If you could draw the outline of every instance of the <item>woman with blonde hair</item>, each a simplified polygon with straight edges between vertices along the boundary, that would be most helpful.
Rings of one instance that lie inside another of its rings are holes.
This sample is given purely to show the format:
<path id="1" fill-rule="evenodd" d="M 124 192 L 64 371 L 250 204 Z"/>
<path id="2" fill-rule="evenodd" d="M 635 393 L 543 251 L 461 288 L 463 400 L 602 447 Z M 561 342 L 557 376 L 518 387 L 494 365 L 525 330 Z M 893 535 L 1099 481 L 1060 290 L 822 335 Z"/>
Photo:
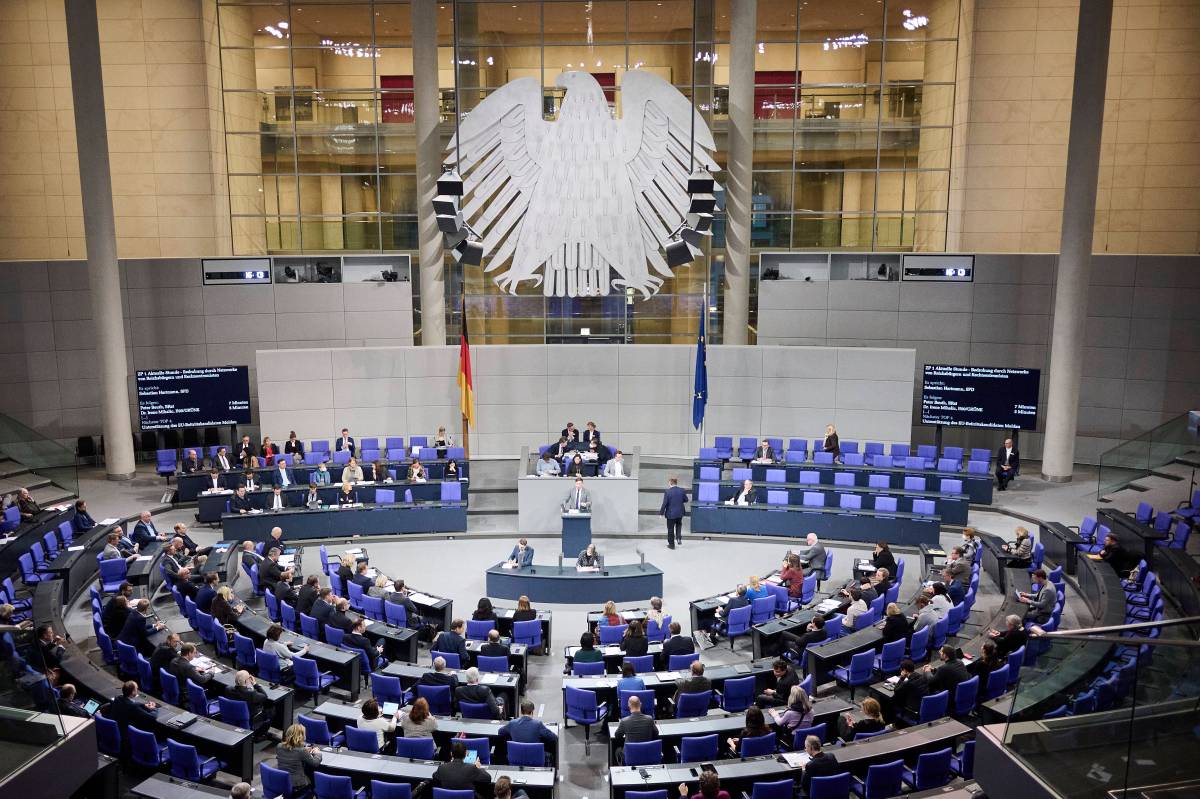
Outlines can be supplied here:
<path id="1" fill-rule="evenodd" d="M 621 617 L 617 612 L 615 602 L 610 600 L 604 604 L 603 611 L 603 617 L 602 624 L 605 626 L 618 626 L 624 622 Z"/>
<path id="2" fill-rule="evenodd" d="M 878 701 L 873 698 L 865 698 L 860 705 L 864 717 L 856 721 L 852 714 L 848 712 L 843 717 L 846 728 L 846 733 L 843 737 L 848 741 L 853 741 L 857 735 L 866 733 L 871 734 L 883 731 L 886 725 L 883 719 L 881 706 Z"/>
<path id="3" fill-rule="evenodd" d="M 293 789 L 299 790 L 310 786 L 309 772 L 315 769 L 322 761 L 318 747 L 306 744 L 305 729 L 301 724 L 292 724 L 286 730 L 282 740 L 276 749 L 277 768 L 288 772 Z"/>
<path id="4" fill-rule="evenodd" d="M 231 589 L 227 584 L 218 588 L 210 609 L 210 614 L 221 624 L 225 626 L 232 626 L 240 613 L 244 611 L 244 605 L 236 599 Z"/>
<path id="5" fill-rule="evenodd" d="M 746 596 L 752 603 L 755 599 L 764 598 L 770 595 L 770 591 L 761 581 L 758 575 L 751 575 L 747 587 Z"/>

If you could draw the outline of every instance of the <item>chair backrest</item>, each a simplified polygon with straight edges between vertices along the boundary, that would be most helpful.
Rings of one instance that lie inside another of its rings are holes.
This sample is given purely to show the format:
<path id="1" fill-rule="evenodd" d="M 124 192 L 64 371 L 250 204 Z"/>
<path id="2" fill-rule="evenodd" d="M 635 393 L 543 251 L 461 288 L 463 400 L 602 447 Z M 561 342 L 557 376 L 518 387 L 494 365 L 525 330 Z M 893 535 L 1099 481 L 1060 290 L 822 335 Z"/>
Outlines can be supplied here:
<path id="1" fill-rule="evenodd" d="M 541 767 L 545 765 L 545 748 L 542 742 L 524 743 L 507 740 L 506 745 L 507 763 L 512 766 L 518 766 Z"/>
<path id="2" fill-rule="evenodd" d="M 1007 689 L 1009 670 L 1009 666 L 1007 664 L 989 673 L 983 698 L 983 701 L 988 701 L 1002 695 Z"/>
<path id="3" fill-rule="evenodd" d="M 834 454 L 830 452 L 817 451 L 813 453 L 813 463 L 819 465 L 831 465 L 834 460 Z"/>
<path id="4" fill-rule="evenodd" d="M 662 763 L 662 739 L 657 739 L 652 741 L 640 742 L 627 742 L 624 747 L 624 761 L 626 766 L 633 766 L 656 765 Z"/>
<path id="5" fill-rule="evenodd" d="M 672 671 L 678 671 L 690 668 L 691 663 L 699 660 L 699 653 L 689 653 L 691 654 L 670 655 L 668 658 L 668 669 Z"/>
<path id="6" fill-rule="evenodd" d="M 314 775 L 314 780 L 316 795 L 320 799 L 354 799 L 355 793 L 350 776 L 335 776 L 317 770 Z"/>
<path id="7" fill-rule="evenodd" d="M 745 677 L 725 680 L 723 687 L 723 707 L 726 712 L 740 712 L 746 710 L 750 705 L 754 704 L 756 691 L 755 677 L 752 675 Z"/>
<path id="8" fill-rule="evenodd" d="M 706 715 L 712 699 L 712 689 L 704 691 L 680 694 L 677 704 L 676 713 L 676 718 L 697 717 Z"/>
<path id="9" fill-rule="evenodd" d="M 731 436 L 716 436 L 714 439 L 714 446 L 721 458 L 730 458 L 732 454 L 733 441 Z"/>
<path id="10" fill-rule="evenodd" d="M 777 601 L 774 595 L 764 597 L 760 597 L 753 600 L 751 604 L 751 624 L 758 624 L 773 618 Z"/>
<path id="11" fill-rule="evenodd" d="M 902 794 L 902 777 L 904 765 L 904 760 L 900 759 L 887 763 L 875 764 L 868 767 L 864 788 L 864 796 L 869 797 L 888 797 Z"/>
<path id="12" fill-rule="evenodd" d="M 939 787 L 947 783 L 951 779 L 950 765 L 952 749 L 948 747 L 944 749 L 919 755 L 914 773 L 915 777 L 914 787 L 918 790 L 926 790 Z"/>
<path id="13" fill-rule="evenodd" d="M 236 727 L 246 729 L 250 728 L 251 722 L 248 704 L 242 700 L 234 700 L 219 696 L 217 699 L 218 703 L 218 714 L 221 720 Z"/>
<path id="14" fill-rule="evenodd" d="M 773 731 L 760 736 L 741 738 L 739 752 L 740 757 L 754 757 L 772 754 L 777 750 L 777 737 Z"/>
<path id="15" fill-rule="evenodd" d="M 407 609 L 402 605 L 384 600 L 384 615 L 387 623 L 393 625 L 403 627 L 407 626 Z M 316 623 L 315 618 L 312 622 Z M 303 622 L 303 616 L 301 620 Z"/>
<path id="16" fill-rule="evenodd" d="M 93 716 L 96 723 L 97 739 L 97 746 L 100 751 L 114 757 L 119 757 L 121 753 L 121 742 L 120 729 L 117 723 L 98 713 Z"/>
<path id="17" fill-rule="evenodd" d="M 970 460 L 967 465 L 967 470 L 968 474 L 981 475 L 986 475 L 988 472 L 988 463 L 985 461 Z"/>
<path id="18" fill-rule="evenodd" d="M 939 483 L 939 492 L 945 494 L 962 494 L 963 482 L 958 479 L 950 479 L 941 479 Z"/>
<path id="19" fill-rule="evenodd" d="M 542 624 L 540 620 L 532 620 L 513 623 L 513 641 L 516 643 L 521 643 L 531 647 L 537 647 L 541 645 L 542 641 Z"/>
<path id="20" fill-rule="evenodd" d="M 364 594 L 362 598 L 362 609 L 363 613 L 368 619 L 376 621 L 385 621 L 385 617 L 383 605 L 384 601 L 382 598 L 369 596 Z"/>
<path id="21" fill-rule="evenodd" d="M 966 715 L 972 712 L 975 706 L 979 688 L 979 676 L 974 676 L 961 682 L 955 687 L 954 715 Z"/>
<path id="22" fill-rule="evenodd" d="M 785 490 L 767 490 L 767 504 L 772 505 L 788 505 L 788 492 Z"/>
<path id="23" fill-rule="evenodd" d="M 375 504 L 391 504 L 395 503 L 396 492 L 392 489 L 377 488 L 375 491 Z"/>
<path id="24" fill-rule="evenodd" d="M 579 723 L 593 723 L 598 720 L 598 705 L 596 695 L 593 691 L 576 688 L 572 686 L 565 686 L 565 701 L 566 705 L 565 712 L 566 717 Z"/>
<path id="25" fill-rule="evenodd" d="M 949 457 L 938 458 L 936 465 L 936 470 L 940 472 L 957 472 L 960 468 L 960 461 Z"/>
<path id="26" fill-rule="evenodd" d="M 769 782 L 754 782 L 751 794 L 751 799 L 789 799 L 793 796 L 794 786 L 793 780 L 789 779 Z"/>
<path id="27" fill-rule="evenodd" d="M 806 451 L 800 450 L 788 450 L 785 454 L 785 463 L 790 464 L 796 464 L 805 462 L 807 459 L 807 455 Z"/>
<path id="28" fill-rule="evenodd" d="M 378 734 L 375 730 L 358 728 L 353 726 L 345 726 L 346 746 L 353 751 L 375 754 L 379 752 Z"/>
<path id="29" fill-rule="evenodd" d="M 802 504 L 806 507 L 825 507 L 825 494 L 821 492 L 816 492 L 804 491 L 802 498 Z"/>
<path id="30" fill-rule="evenodd" d="M 949 696 L 949 690 L 945 690 L 929 695 L 922 698 L 919 711 L 919 723 L 924 723 L 938 719 L 947 715 Z"/>
<path id="31" fill-rule="evenodd" d="M 719 458 L 717 449 L 714 447 L 700 447 L 698 456 L 699 460 L 706 461 L 718 460 Z M 541 447 L 538 449 L 543 450 L 550 448 L 547 446 L 545 447 Z"/>
<path id="32" fill-rule="evenodd" d="M 848 796 L 851 783 L 851 776 L 849 772 L 821 777 L 813 777 L 810 783 L 809 799 L 837 799 Z"/>
<path id="33" fill-rule="evenodd" d="M 293 795 L 293 790 L 290 775 L 287 771 L 269 766 L 266 762 L 261 762 L 260 767 L 260 772 L 263 791 L 264 796 L 280 796 L 289 797 Z"/>
<path id="34" fill-rule="evenodd" d="M 442 482 L 440 492 L 440 499 L 444 502 L 458 502 L 462 500 L 461 488 L 462 484 L 459 482 Z"/>
<path id="35" fill-rule="evenodd" d="M 449 686 L 436 685 L 438 686 L 416 684 L 415 689 L 417 696 L 425 698 L 430 707 L 431 712 L 435 715 L 450 715 L 451 711 L 451 698 Z"/>
<path id="36" fill-rule="evenodd" d="M 855 475 L 851 472 L 838 472 L 834 474 L 834 486 L 855 486 Z"/>
<path id="37" fill-rule="evenodd" d="M 270 682 L 282 682 L 282 676 L 278 656 L 273 653 L 268 653 L 260 649 L 255 649 L 255 657 L 259 677 Z"/>
<path id="38" fill-rule="evenodd" d="M 601 645 L 610 645 L 620 643 L 628 627 L 627 623 L 618 625 L 604 626 L 599 627 L 600 639 Z"/>
<path id="39" fill-rule="evenodd" d="M 732 479 L 739 482 L 750 479 L 752 479 L 752 469 L 743 467 L 737 467 L 732 470 Z"/>
<path id="40" fill-rule="evenodd" d="M 153 733 L 144 731 L 132 726 L 127 726 L 126 733 L 129 743 L 131 757 L 135 764 L 156 770 L 162 763 L 162 758 L 157 740 Z"/>
<path id="41" fill-rule="evenodd" d="M 865 456 L 860 453 L 847 453 L 843 452 L 843 463 L 848 466 L 861 466 L 865 465 Z"/>
<path id="42" fill-rule="evenodd" d="M 767 483 L 782 483 L 786 482 L 786 471 L 782 469 L 767 469 L 765 475 Z"/>
<path id="43" fill-rule="evenodd" d="M 715 503 L 719 500 L 719 487 L 716 483 L 708 482 L 699 483 L 697 500 L 700 502 Z"/>
<path id="44" fill-rule="evenodd" d="M 458 705 L 460 713 L 463 718 L 478 719 L 485 719 L 489 720 L 494 718 L 488 703 L 475 703 L 460 700 Z"/>
<path id="45" fill-rule="evenodd" d="M 906 475 L 904 478 L 904 489 L 907 491 L 926 491 L 926 478 L 920 476 Z"/>
<path id="46" fill-rule="evenodd" d="M 843 509 L 862 509 L 862 497 L 857 494 L 839 494 L 839 507 Z"/>
<path id="47" fill-rule="evenodd" d="M 180 688 L 178 678 L 173 674 L 164 668 L 159 668 L 158 680 L 162 697 L 167 703 L 178 706 L 180 703 Z"/>
<path id="48" fill-rule="evenodd" d="M 717 733 L 703 736 L 685 736 L 680 739 L 679 759 L 681 763 L 692 763 L 713 760 L 718 756 L 719 745 Z"/>
<path id="49" fill-rule="evenodd" d="M 326 720 L 322 718 L 315 718 L 302 714 L 298 714 L 296 718 L 298 722 L 305 728 L 306 737 L 306 741 L 310 744 L 321 746 L 331 744 L 332 737 Z"/>
<path id="50" fill-rule="evenodd" d="M 396 738 L 396 754 L 401 757 L 429 760 L 434 759 L 436 752 L 436 745 L 432 738 L 405 738 Z"/>
<path id="51" fill-rule="evenodd" d="M 605 674 L 605 663 L 601 661 L 586 662 L 575 660 L 572 663 L 572 674 L 576 676 L 600 676 Z"/>
<path id="52" fill-rule="evenodd" d="M 385 446 L 389 459 L 396 460 L 398 456 L 402 457 L 405 453 L 404 437 L 386 437 L 385 442 Z"/>
<path id="53" fill-rule="evenodd" d="M 494 622 L 489 620 L 468 620 L 466 628 L 466 638 L 469 640 L 483 641 L 487 639 L 489 633 L 495 626 Z"/>
<path id="54" fill-rule="evenodd" d="M 699 478 L 704 481 L 719 481 L 720 477 L 720 468 L 715 466 L 701 466 Z"/>
<path id="55" fill-rule="evenodd" d="M 1007 665 L 1009 672 L 1007 676 L 1007 680 L 1009 685 L 1015 684 L 1020 678 L 1020 670 L 1024 661 L 1025 653 L 1025 645 L 1022 646 L 1010 653 L 1007 658 Z"/>
<path id="56" fill-rule="evenodd" d="M 745 460 L 752 457 L 757 447 L 758 442 L 757 438 L 744 436 L 739 438 L 738 448 L 740 457 Z"/>

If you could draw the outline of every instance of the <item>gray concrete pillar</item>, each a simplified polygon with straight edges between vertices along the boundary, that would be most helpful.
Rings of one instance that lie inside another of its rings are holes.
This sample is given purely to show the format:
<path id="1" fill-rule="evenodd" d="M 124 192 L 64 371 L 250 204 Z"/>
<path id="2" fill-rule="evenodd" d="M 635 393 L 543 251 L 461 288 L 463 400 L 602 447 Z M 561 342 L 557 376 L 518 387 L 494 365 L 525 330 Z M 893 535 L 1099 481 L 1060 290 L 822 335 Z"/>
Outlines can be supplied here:
<path id="1" fill-rule="evenodd" d="M 726 244 L 723 337 L 723 344 L 744 345 L 748 339 L 750 232 L 752 191 L 754 72 L 757 0 L 739 0 L 731 4 L 731 26 L 728 131 L 728 157 L 726 171 Z"/>
<path id="2" fill-rule="evenodd" d="M 437 225 L 433 202 L 436 192 L 436 180 L 441 173 L 442 151 L 439 135 L 439 104 L 440 100 L 437 53 L 437 5 L 435 0 L 412 0 L 414 99 L 414 115 L 416 146 L 416 167 L 421 323 L 419 340 L 422 345 L 441 346 L 446 345 L 445 296 L 443 237 Z"/>
<path id="3" fill-rule="evenodd" d="M 66 18 L 89 282 L 96 350 L 101 380 L 101 402 L 107 478 L 111 480 L 129 480 L 136 474 L 130 417 L 126 344 L 118 262 L 96 4 L 96 0 L 65 0 Z"/>
<path id="4" fill-rule="evenodd" d="M 1112 0 L 1091 0 L 1080 4 L 1059 259 L 1056 279 L 1042 473 L 1044 479 L 1054 482 L 1070 482 L 1073 469 L 1092 246 L 1112 13 Z"/>

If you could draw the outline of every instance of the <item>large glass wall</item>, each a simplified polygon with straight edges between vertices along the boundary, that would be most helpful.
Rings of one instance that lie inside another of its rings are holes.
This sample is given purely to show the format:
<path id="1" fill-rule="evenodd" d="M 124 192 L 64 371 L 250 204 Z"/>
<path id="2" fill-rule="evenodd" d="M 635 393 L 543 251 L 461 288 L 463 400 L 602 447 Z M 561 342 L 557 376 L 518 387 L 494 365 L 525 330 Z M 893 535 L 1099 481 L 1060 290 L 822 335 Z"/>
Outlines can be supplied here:
<path id="1" fill-rule="evenodd" d="M 752 246 L 756 249 L 936 250 L 944 249 L 959 0 L 759 0 L 756 47 Z M 278 2 L 219 0 L 222 81 L 235 249 L 238 254 L 342 251 L 416 251 L 411 11 L 407 2 Z M 621 80 L 628 69 L 652 70 L 692 97 L 714 131 L 718 165 L 726 162 L 730 13 L 732 0 L 548 0 L 541 2 L 462 0 L 437 6 L 443 144 L 449 143 L 456 108 L 466 113 L 492 91 L 515 78 L 538 77 L 544 88 L 544 115 L 553 121 L 564 96 L 555 79 L 564 70 L 587 70 L 602 84 L 615 114 L 621 114 Z M 447 266 L 448 332 L 456 338 L 460 294 L 465 287 L 473 340 L 484 342 L 602 341 L 680 343 L 693 340 L 707 285 L 712 341 L 719 341 L 724 232 L 719 214 L 705 257 L 678 269 L 654 297 L 546 298 L 538 287 L 524 285 L 516 297 L 502 294 L 482 268 Z"/>

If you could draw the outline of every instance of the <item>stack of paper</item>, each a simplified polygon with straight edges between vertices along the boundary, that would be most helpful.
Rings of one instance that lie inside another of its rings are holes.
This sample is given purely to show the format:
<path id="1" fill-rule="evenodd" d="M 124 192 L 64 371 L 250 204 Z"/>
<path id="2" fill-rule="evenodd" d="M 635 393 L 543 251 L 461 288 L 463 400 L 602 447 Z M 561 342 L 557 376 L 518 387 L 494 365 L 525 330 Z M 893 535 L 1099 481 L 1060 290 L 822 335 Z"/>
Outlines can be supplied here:
<path id="1" fill-rule="evenodd" d="M 434 597 L 418 592 L 411 592 L 408 598 L 416 604 L 431 606 L 436 604 L 439 600 Z"/>

